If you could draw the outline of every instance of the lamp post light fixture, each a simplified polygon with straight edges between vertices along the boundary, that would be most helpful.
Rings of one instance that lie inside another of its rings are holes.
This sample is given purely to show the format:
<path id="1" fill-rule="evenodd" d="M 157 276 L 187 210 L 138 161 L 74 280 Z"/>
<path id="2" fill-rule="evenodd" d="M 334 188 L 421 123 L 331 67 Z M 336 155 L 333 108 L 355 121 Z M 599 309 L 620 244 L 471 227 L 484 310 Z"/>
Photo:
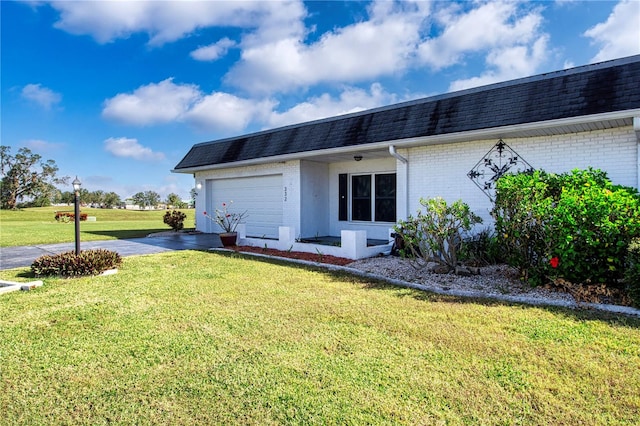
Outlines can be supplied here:
<path id="1" fill-rule="evenodd" d="M 74 191 L 74 212 L 75 234 L 75 253 L 77 257 L 80 253 L 80 218 L 79 197 L 79 193 L 81 185 L 81 181 L 76 177 L 72 183 Z"/>

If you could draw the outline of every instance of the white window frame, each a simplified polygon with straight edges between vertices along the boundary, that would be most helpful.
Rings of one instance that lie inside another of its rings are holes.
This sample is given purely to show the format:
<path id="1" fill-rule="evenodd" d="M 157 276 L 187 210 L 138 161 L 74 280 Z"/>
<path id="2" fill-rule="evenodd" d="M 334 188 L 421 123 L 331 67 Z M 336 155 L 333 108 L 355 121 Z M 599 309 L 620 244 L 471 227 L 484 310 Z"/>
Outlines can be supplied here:
<path id="1" fill-rule="evenodd" d="M 378 175 L 395 175 L 396 179 L 396 220 L 397 220 L 397 171 L 382 171 L 380 172 L 373 172 L 355 173 L 349 174 L 348 185 L 348 217 L 350 222 L 359 223 L 395 223 L 396 221 L 375 221 L 376 196 L 375 177 Z M 370 206 L 371 210 L 371 220 L 361 220 L 353 219 L 353 177 L 357 176 L 369 176 L 371 180 Z"/>

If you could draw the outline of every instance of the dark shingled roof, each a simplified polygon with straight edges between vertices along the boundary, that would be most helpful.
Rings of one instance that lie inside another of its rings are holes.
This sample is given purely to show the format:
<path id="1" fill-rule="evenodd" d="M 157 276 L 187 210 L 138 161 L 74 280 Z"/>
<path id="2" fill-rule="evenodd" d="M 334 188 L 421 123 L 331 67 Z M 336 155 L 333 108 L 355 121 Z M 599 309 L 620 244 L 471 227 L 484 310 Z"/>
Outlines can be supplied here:
<path id="1" fill-rule="evenodd" d="M 469 131 L 627 110 L 640 108 L 640 55 L 516 80 L 418 100 L 362 112 L 279 128 L 231 138 L 195 144 L 175 168 L 176 170 L 262 158 L 317 150 L 346 147 L 380 142 Z"/>

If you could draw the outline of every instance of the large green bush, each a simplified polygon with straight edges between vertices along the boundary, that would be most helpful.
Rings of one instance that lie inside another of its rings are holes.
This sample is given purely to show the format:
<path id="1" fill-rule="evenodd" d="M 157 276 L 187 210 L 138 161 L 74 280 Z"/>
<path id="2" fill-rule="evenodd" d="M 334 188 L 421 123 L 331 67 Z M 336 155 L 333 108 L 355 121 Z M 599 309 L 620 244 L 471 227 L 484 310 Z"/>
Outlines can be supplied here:
<path id="1" fill-rule="evenodd" d="M 468 205 L 459 200 L 449 205 L 444 199 L 437 197 L 430 199 L 420 199 L 420 203 L 426 210 L 419 209 L 415 217 L 410 215 L 406 221 L 400 220 L 393 230 L 402 237 L 403 245 L 401 251 L 402 255 L 415 261 L 418 265 L 423 266 L 429 262 L 436 262 L 453 270 L 457 265 L 459 253 L 464 243 L 464 233 L 468 232 L 475 224 L 483 222 L 481 218 L 471 212 Z"/>
<path id="2" fill-rule="evenodd" d="M 636 306 L 640 307 L 640 239 L 636 239 L 629 245 L 627 259 L 626 272 L 625 270 L 624 280 L 626 284 L 626 289 L 629 296 Z"/>
<path id="3" fill-rule="evenodd" d="M 97 275 L 107 270 L 117 268 L 122 262 L 121 256 L 116 252 L 103 249 L 83 250 L 77 255 L 72 251 L 62 253 L 54 255 L 48 255 L 42 256 L 36 259 L 31 266 L 31 270 L 36 277 L 45 276 L 63 276 L 68 277 L 90 275 Z"/>
<path id="4" fill-rule="evenodd" d="M 640 197 L 634 188 L 613 185 L 605 173 L 599 170 L 587 169 L 557 175 L 541 171 L 503 176 L 497 183 L 495 204 L 492 214 L 496 222 L 496 232 L 501 236 L 508 254 L 508 263 L 521 269 L 523 277 L 533 284 L 539 284 L 549 279 L 561 277 L 574 283 L 616 283 L 623 275 L 627 248 L 634 237 L 640 236 Z"/>

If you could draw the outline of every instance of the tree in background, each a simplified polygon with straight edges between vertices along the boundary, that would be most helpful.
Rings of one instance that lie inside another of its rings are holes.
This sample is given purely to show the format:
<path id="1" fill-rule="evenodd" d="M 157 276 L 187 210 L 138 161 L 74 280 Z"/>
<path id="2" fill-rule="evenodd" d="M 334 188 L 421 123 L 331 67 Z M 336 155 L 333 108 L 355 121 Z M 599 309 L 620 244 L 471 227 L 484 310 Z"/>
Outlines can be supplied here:
<path id="1" fill-rule="evenodd" d="M 95 190 L 97 191 L 90 192 L 88 195 L 88 199 L 87 201 L 91 204 L 95 206 L 101 207 L 104 203 L 104 195 L 105 195 L 104 191 L 100 190 Z"/>
<path id="2" fill-rule="evenodd" d="M 190 206 L 191 208 L 195 208 L 196 203 L 196 199 L 198 195 L 197 189 L 196 188 L 192 188 L 190 191 Z"/>
<path id="3" fill-rule="evenodd" d="M 0 175 L 1 179 L 0 198 L 0 208 L 7 209 L 15 209 L 19 201 L 26 197 L 34 199 L 39 199 L 52 196 L 51 188 L 56 184 L 67 184 L 68 177 L 57 178 L 58 168 L 53 160 L 41 161 L 41 156 L 24 147 L 19 149 L 15 156 L 11 154 L 11 146 L 0 146 Z"/>
<path id="4" fill-rule="evenodd" d="M 69 205 L 74 203 L 74 193 L 70 191 L 65 191 L 60 194 L 60 197 L 59 202 L 62 203 L 67 204 Z"/>
<path id="5" fill-rule="evenodd" d="M 113 207 L 121 204 L 122 202 L 119 196 L 119 195 L 114 192 L 109 192 L 105 194 L 104 193 L 103 201 L 104 207 L 107 208 L 113 208 Z"/>
<path id="6" fill-rule="evenodd" d="M 171 193 L 167 196 L 166 203 L 169 207 L 181 209 L 187 207 L 187 204 L 182 201 L 178 195 L 174 193 Z"/>
<path id="7" fill-rule="evenodd" d="M 139 206 L 141 209 L 145 209 L 149 207 L 155 208 L 159 203 L 161 198 L 159 194 L 154 191 L 147 191 L 143 192 L 139 192 L 133 195 L 132 198 L 134 204 Z"/>
<path id="8" fill-rule="evenodd" d="M 34 195 L 29 201 L 17 204 L 17 207 L 21 208 L 26 207 L 46 207 L 51 205 L 56 202 L 60 197 L 60 190 L 53 185 L 49 183 L 44 183 L 41 189 L 38 194 Z"/>

